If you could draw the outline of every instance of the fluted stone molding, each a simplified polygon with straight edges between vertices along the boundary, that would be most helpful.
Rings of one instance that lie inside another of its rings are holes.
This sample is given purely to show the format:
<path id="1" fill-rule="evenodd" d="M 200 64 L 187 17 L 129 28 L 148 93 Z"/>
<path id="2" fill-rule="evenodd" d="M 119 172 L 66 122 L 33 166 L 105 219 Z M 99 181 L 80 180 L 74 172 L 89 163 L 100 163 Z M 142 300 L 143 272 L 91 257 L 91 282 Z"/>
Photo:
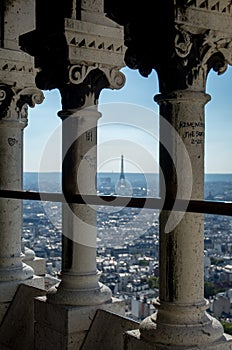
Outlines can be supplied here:
<path id="1" fill-rule="evenodd" d="M 7 84 L 0 83 L 0 151 L 1 155 L 0 166 L 0 188 L 11 190 L 22 190 L 23 168 L 23 131 L 27 124 L 28 110 L 28 106 L 34 107 L 36 103 L 41 103 L 43 100 L 43 93 L 35 87 L 30 88 L 18 89 Z M 11 300 L 19 283 L 33 277 L 33 269 L 22 262 L 21 244 L 22 222 L 22 201 L 14 199 L 0 199 L 1 214 L 0 219 L 1 232 L 0 239 L 1 243 L 0 256 L 0 302 L 7 302 Z"/>

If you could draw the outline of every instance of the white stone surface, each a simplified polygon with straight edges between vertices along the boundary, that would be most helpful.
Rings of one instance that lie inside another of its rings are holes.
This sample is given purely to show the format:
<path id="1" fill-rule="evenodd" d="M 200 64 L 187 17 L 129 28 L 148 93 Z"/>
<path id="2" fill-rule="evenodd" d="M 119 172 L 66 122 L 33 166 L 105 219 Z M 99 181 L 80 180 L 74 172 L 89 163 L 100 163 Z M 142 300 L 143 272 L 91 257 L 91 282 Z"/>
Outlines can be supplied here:
<path id="1" fill-rule="evenodd" d="M 35 332 L 35 349 L 38 350 L 55 348 L 61 350 L 77 350 L 79 349 L 89 327 L 93 319 L 97 309 L 100 309 L 115 313 L 119 315 L 124 315 L 124 303 L 116 299 L 113 299 L 112 303 L 106 303 L 99 306 L 79 307 L 52 304 L 48 303 L 45 298 L 40 298 L 35 299 L 35 317 L 36 321 Z"/>
<path id="2" fill-rule="evenodd" d="M 6 10 L 4 14 L 4 43 L 5 48 L 0 48 L 0 109 L 1 113 L 0 126 L 0 149 L 1 153 L 0 166 L 0 188 L 11 190 L 22 190 L 23 154 L 23 129 L 27 126 L 28 106 L 34 107 L 36 103 L 41 103 L 44 99 L 42 92 L 35 88 L 34 84 L 35 72 L 33 68 L 33 59 L 26 54 L 19 51 L 18 44 L 18 34 L 17 30 L 30 29 L 34 27 L 29 24 L 35 19 L 30 13 L 32 9 L 30 5 L 34 6 L 32 1 L 23 0 L 16 2 L 6 2 Z M 21 244 L 22 222 L 22 201 L 14 199 L 6 199 L 0 198 L 0 205 L 1 212 L 0 219 L 1 232 L 0 237 L 0 301 L 1 305 L 0 312 L 1 321 L 19 285 L 25 281 L 34 286 L 43 288 L 43 279 L 39 278 L 33 278 L 33 269 L 22 262 Z M 23 19 L 26 12 L 28 21 Z M 14 17 L 17 21 L 12 21 Z"/>
<path id="3" fill-rule="evenodd" d="M 87 205 L 73 204 L 63 204 L 63 211 L 62 227 L 63 239 L 63 256 L 61 278 L 61 282 L 56 292 L 48 295 L 49 302 L 70 305 L 80 305 L 84 306 L 93 305 L 98 305 L 111 300 L 111 292 L 109 288 L 103 285 L 98 282 L 99 274 L 96 268 L 96 208 Z M 90 106 L 73 113 L 62 122 L 63 158 L 65 160 L 63 164 L 63 189 L 70 193 L 79 193 L 83 195 L 96 193 L 95 181 L 97 162 L 97 124 L 98 120 L 101 115 L 97 110 L 96 106 L 92 107 Z M 72 145 L 71 152 L 67 153 Z"/>
<path id="4" fill-rule="evenodd" d="M 18 41 L 19 34 L 25 33 L 35 29 L 35 0 L 18 0 L 16 1 L 5 1 L 5 7 L 6 9 L 4 15 L 4 20 L 3 24 L 4 28 L 4 48 L 12 50 L 19 50 Z"/>
<path id="5" fill-rule="evenodd" d="M 124 349 L 122 350 L 231 350 L 232 348 L 232 338 L 230 335 L 226 335 L 228 334 L 223 335 L 221 339 L 211 344 L 206 344 L 194 346 L 176 346 L 171 344 L 167 345 L 158 344 L 160 343 L 155 344 L 151 342 L 150 343 L 145 340 L 141 338 L 141 333 L 137 330 L 132 330 L 134 331 L 129 331 L 126 333 L 125 340 Z"/>
<path id="6" fill-rule="evenodd" d="M 223 334 L 223 328 L 221 323 L 206 313 L 208 305 L 204 297 L 204 219 L 202 214 L 173 212 L 162 211 L 160 215 L 160 282 L 159 297 L 155 303 L 158 312 L 142 321 L 140 325 L 140 334 L 138 338 L 152 344 L 156 347 L 160 344 L 174 349 L 181 347 L 189 348 L 211 344 L 219 340 Z M 186 91 L 178 91 L 165 95 L 159 95 L 154 98 L 160 105 L 161 119 L 160 124 L 160 137 L 161 143 L 168 140 L 168 149 L 172 162 L 167 166 L 166 154 L 161 149 L 160 160 L 161 168 L 168 173 L 166 188 L 166 193 L 161 193 L 171 198 L 175 196 L 179 199 L 204 199 L 204 132 L 205 128 L 204 113 L 204 106 L 210 97 L 200 91 Z M 171 128 L 167 127 L 165 120 L 169 121 Z M 187 152 L 187 158 L 185 154 L 185 148 Z"/>
<path id="7" fill-rule="evenodd" d="M 22 281 L 32 277 L 33 275 L 33 270 L 28 266 L 22 263 L 21 250 L 22 213 L 22 202 L 19 200 L 2 198 L 0 201 L 0 207 L 1 211 L 0 220 L 1 231 L 0 240 L 0 286 L 1 284 L 0 299 L 1 302 L 6 302 L 10 301 L 16 290 L 16 286 Z M 4 117 L 0 122 L 0 151 L 1 155 L 0 168 L 1 177 L 0 178 L 0 189 L 22 190 L 22 163 L 23 141 L 23 128 L 26 124 L 22 121 L 15 122 L 14 117 L 6 119 Z"/>
<path id="8" fill-rule="evenodd" d="M 84 341 L 82 345 L 82 350 L 93 350 L 97 349 L 106 350 L 124 350 L 124 335 L 127 330 L 134 329 L 139 327 L 139 323 L 127 318 L 108 311 L 98 310 L 97 311 Z"/>
<path id="9" fill-rule="evenodd" d="M 20 51 L 0 48 L 0 82 L 5 84 L 9 84 L 11 86 L 16 86 L 21 89 L 27 86 L 33 87 L 35 80 L 36 69 L 34 69 L 34 61 L 32 57 L 25 53 Z"/>
<path id="10" fill-rule="evenodd" d="M 45 294 L 45 291 L 42 289 L 35 288 L 31 286 L 21 284 L 18 288 L 9 308 L 0 326 L 0 350 L 5 346 L 9 347 L 9 349 L 14 350 L 22 349 L 25 350 L 32 350 L 34 342 L 34 298 Z"/>
<path id="11" fill-rule="evenodd" d="M 45 276 L 46 272 L 46 259 L 38 257 L 36 257 L 32 260 L 27 260 L 24 262 L 34 270 L 34 274 L 38 276 Z"/>

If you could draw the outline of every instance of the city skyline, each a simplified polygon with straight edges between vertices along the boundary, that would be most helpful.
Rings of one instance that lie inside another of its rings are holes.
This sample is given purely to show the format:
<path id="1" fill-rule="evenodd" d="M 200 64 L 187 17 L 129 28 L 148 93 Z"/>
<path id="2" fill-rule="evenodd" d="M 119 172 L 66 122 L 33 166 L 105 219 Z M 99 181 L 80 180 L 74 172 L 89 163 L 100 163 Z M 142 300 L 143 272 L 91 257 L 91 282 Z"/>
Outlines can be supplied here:
<path id="1" fill-rule="evenodd" d="M 156 173 L 159 171 L 158 150 L 158 106 L 152 98 L 159 92 L 157 75 L 155 71 L 147 78 L 141 77 L 137 72 L 124 67 L 122 71 L 126 76 L 126 85 L 120 90 L 112 90 L 106 89 L 102 91 L 99 101 L 99 110 L 102 114 L 98 126 L 98 172 L 119 172 L 119 160 L 122 153 L 124 154 L 126 170 L 128 173 L 133 172 Z M 61 109 L 60 95 L 56 89 L 52 91 L 45 91 L 45 102 L 33 109 L 29 109 L 29 121 L 28 126 L 25 130 L 24 167 L 24 172 L 54 172 L 61 171 L 61 121 L 56 113 Z M 205 173 L 232 173 L 232 139 L 231 135 L 232 123 L 230 103 L 231 97 L 230 85 L 232 77 L 232 70 L 229 66 L 227 73 L 219 77 L 213 71 L 209 74 L 206 92 L 211 95 L 211 100 L 206 107 Z"/>

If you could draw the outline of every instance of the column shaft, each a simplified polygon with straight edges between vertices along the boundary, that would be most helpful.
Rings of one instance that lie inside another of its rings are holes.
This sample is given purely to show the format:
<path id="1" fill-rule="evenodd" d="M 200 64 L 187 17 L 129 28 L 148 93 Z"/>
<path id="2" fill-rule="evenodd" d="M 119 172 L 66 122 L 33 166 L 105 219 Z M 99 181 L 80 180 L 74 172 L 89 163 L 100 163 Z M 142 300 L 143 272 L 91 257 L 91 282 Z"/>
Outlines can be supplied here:
<path id="1" fill-rule="evenodd" d="M 21 245 L 22 221 L 22 201 L 14 199 L 0 199 L 0 225 L 1 229 L 0 242 L 1 249 L 0 252 L 0 282 L 1 286 L 0 301 L 3 302 L 7 302 L 11 300 L 19 283 L 33 276 L 33 269 L 22 262 Z M 0 189 L 18 190 L 22 190 L 22 163 L 23 141 L 23 133 L 24 123 L 19 121 L 15 121 L 3 119 L 0 122 L 0 152 L 1 156 L 0 167 Z"/>
<path id="2" fill-rule="evenodd" d="M 190 92 L 183 92 L 172 97 L 163 98 L 162 95 L 157 97 L 157 101 L 160 105 L 161 124 L 160 133 L 161 144 L 164 138 L 168 138 L 170 146 L 170 157 L 167 156 L 167 150 L 162 147 L 160 149 L 160 166 L 163 171 L 166 183 L 166 197 L 174 198 L 177 194 L 179 199 L 204 199 L 204 135 L 205 131 L 204 110 L 204 105 L 210 97 L 204 93 Z M 204 302 L 204 267 L 204 259 L 203 248 L 204 234 L 204 216 L 201 214 L 191 214 L 185 213 L 179 224 L 170 233 L 165 233 L 165 229 L 170 213 L 163 211 L 160 216 L 160 300 L 167 302 L 183 303 L 192 305 L 194 303 L 198 304 Z M 191 163 L 191 169 L 186 168 L 186 163 L 182 151 L 185 146 Z M 171 128 L 167 129 L 165 124 L 162 123 L 162 117 L 171 124 Z M 188 198 L 188 187 L 193 190 Z M 176 137 L 175 130 L 181 138 Z"/>
<path id="3" fill-rule="evenodd" d="M 96 305 L 111 300 L 111 294 L 109 289 L 98 282 L 99 273 L 96 268 L 96 237 L 97 231 L 96 208 L 87 205 L 65 203 L 63 206 L 63 245 L 61 283 L 56 294 L 52 296 L 51 302 L 75 305 Z M 96 194 L 97 151 L 97 122 L 100 115 L 96 106 L 77 111 L 67 117 L 63 118 L 61 111 L 60 115 L 63 119 L 62 126 L 62 148 L 63 156 L 62 179 L 62 185 L 64 194 Z"/>
<path id="4" fill-rule="evenodd" d="M 204 216 L 200 214 L 162 211 L 160 215 L 160 286 L 159 299 L 155 302 L 158 312 L 142 322 L 140 328 L 141 335 L 149 341 L 176 346 L 191 346 L 199 344 L 214 342 L 222 337 L 223 331 L 221 324 L 206 313 L 207 303 L 204 297 L 204 244 Z M 171 199 L 204 199 L 204 132 L 205 128 L 204 115 L 204 106 L 210 97 L 202 92 L 190 91 L 177 91 L 166 95 L 159 95 L 154 99 L 160 104 L 160 163 L 166 185 L 161 187 L 161 196 Z M 191 166 L 188 166 L 188 158 Z"/>

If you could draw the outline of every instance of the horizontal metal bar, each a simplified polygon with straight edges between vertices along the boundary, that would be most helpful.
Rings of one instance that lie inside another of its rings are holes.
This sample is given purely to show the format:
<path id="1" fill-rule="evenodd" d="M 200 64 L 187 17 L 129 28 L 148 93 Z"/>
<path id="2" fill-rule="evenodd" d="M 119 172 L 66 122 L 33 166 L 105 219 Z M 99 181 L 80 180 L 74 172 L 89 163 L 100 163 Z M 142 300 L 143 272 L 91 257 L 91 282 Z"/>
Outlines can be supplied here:
<path id="1" fill-rule="evenodd" d="M 35 192 L 27 191 L 0 190 L 0 197 L 6 198 L 26 200 L 47 201 L 51 202 L 72 203 L 93 205 L 102 206 L 129 207 L 153 209 L 166 210 L 173 210 L 183 212 L 190 212 L 211 214 L 232 216 L 232 202 L 200 200 L 178 200 L 166 199 L 165 202 L 160 198 L 125 197 L 108 196 L 88 195 L 82 195 L 78 194 L 65 196 L 61 193 Z M 173 207 L 175 203 L 175 207 Z"/>

